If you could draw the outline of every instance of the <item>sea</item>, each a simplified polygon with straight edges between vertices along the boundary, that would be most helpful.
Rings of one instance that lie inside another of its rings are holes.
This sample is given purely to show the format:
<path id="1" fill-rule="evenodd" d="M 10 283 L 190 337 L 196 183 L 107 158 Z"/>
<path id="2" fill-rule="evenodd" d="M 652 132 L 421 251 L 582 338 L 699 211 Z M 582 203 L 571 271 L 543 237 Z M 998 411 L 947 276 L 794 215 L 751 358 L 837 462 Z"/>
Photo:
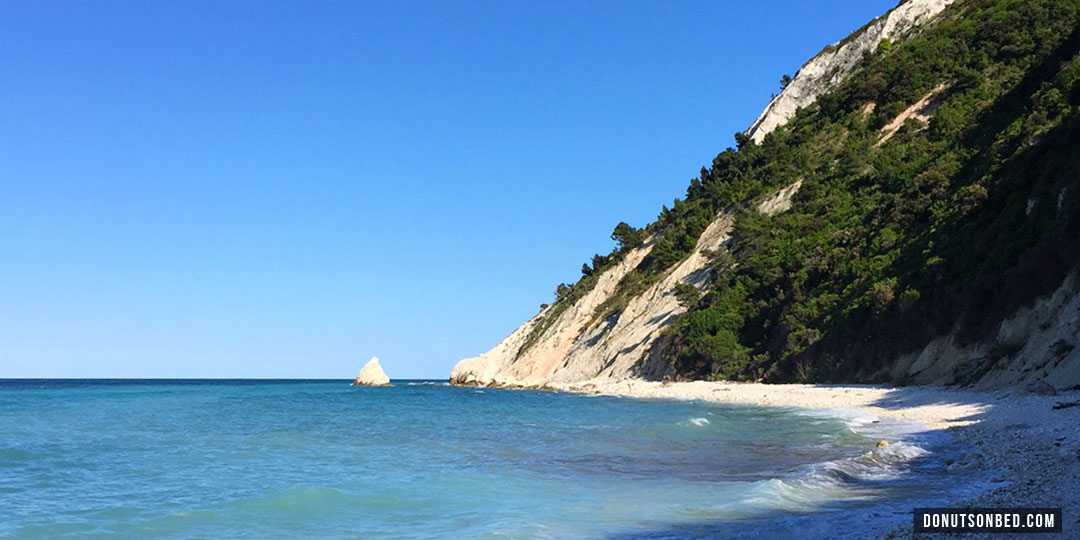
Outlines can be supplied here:
<path id="1" fill-rule="evenodd" d="M 352 387 L 345 380 L 19 380 L 0 380 L 0 538 L 21 539 L 230 539 L 234 538 L 375 539 L 614 539 L 872 538 L 911 518 L 912 507 L 941 505 L 985 488 L 987 480 L 976 472 L 944 467 L 955 448 L 946 435 L 853 412 L 616 397 L 557 392 L 454 387 L 442 381 L 396 381 L 390 388 Z"/>

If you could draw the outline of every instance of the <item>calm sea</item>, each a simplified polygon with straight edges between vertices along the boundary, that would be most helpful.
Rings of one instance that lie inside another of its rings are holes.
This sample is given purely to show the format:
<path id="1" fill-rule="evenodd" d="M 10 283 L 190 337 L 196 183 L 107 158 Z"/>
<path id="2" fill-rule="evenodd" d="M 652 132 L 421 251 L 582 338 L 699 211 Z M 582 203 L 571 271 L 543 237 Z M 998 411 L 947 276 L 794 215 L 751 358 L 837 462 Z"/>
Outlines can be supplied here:
<path id="1" fill-rule="evenodd" d="M 909 518 L 912 506 L 926 506 L 981 483 L 975 476 L 945 472 L 940 459 L 949 452 L 948 442 L 898 426 L 837 412 L 589 396 L 561 393 L 448 387 L 438 382 L 396 381 L 393 388 L 350 388 L 347 381 L 179 380 L 0 380 L 0 538 L 209 538 L 563 539 L 810 538 L 862 538 Z M 895 444 L 875 451 L 873 442 L 890 437 Z"/>

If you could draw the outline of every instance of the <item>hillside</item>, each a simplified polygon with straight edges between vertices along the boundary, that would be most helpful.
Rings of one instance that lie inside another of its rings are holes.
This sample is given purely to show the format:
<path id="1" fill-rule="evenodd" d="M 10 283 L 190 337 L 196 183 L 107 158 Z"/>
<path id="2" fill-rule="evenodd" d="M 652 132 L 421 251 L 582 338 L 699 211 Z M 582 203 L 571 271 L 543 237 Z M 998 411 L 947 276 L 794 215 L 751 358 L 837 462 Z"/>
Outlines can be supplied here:
<path id="1" fill-rule="evenodd" d="M 1043 379 L 1060 388 L 1080 384 L 1080 306 L 1074 274 L 1080 252 L 1080 46 L 1080 0 L 909 0 L 818 54 L 800 70 L 749 129 L 691 180 L 685 196 L 640 230 L 621 223 L 612 234 L 620 247 L 585 264 L 579 282 L 557 287 L 556 300 L 487 353 L 458 363 L 450 378 L 456 384 L 536 385 L 633 378 L 657 380 L 710 379 L 831 382 L 956 383 L 991 387 Z"/>

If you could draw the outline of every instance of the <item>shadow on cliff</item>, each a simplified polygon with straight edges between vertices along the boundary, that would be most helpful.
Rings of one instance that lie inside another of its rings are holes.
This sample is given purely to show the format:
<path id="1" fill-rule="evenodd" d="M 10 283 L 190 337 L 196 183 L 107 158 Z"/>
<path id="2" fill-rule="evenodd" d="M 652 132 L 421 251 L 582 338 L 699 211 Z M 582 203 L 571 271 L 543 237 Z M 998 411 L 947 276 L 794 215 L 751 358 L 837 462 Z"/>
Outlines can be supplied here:
<path id="1" fill-rule="evenodd" d="M 960 147 L 975 153 L 949 180 L 949 189 L 958 191 L 977 183 L 986 189 L 986 198 L 969 212 L 960 212 L 930 228 L 928 215 L 914 214 L 928 224 L 923 237 L 902 247 L 899 256 L 881 275 L 898 276 L 896 291 L 913 290 L 921 295 L 915 304 L 894 303 L 880 314 L 867 307 L 839 314 L 820 341 L 779 363 L 775 379 L 795 382 L 800 362 L 815 368 L 818 380 L 847 381 L 888 381 L 892 358 L 918 352 L 927 343 L 956 330 L 961 346 L 994 339 L 1000 323 L 1039 298 L 1052 294 L 1080 262 L 1080 190 L 1075 189 L 1077 169 L 1076 149 L 1080 143 L 1080 121 L 1075 114 L 1039 134 L 1036 144 L 1020 137 L 1005 138 L 995 147 L 1000 136 L 1029 116 L 1036 94 L 1080 49 L 1080 27 L 1075 28 L 1032 66 L 1011 89 L 999 96 L 973 119 L 973 127 L 960 135 Z M 995 356 L 971 360 L 981 368 L 970 372 L 975 375 L 995 367 Z M 1025 209 L 1026 201 L 1039 201 L 1049 211 Z M 968 383 L 978 379 L 960 375 L 953 382 Z M 933 258 L 943 262 L 931 267 L 926 263 Z M 777 348 L 787 339 L 777 333 Z"/>

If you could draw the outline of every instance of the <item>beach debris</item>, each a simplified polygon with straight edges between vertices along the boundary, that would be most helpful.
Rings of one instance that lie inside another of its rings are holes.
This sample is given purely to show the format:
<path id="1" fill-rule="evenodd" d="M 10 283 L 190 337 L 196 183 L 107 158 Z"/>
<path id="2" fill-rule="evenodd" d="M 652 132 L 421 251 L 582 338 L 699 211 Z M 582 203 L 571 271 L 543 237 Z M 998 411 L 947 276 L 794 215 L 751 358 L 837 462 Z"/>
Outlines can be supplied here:
<path id="1" fill-rule="evenodd" d="M 363 367 L 354 381 L 350 386 L 391 386 L 390 380 L 381 367 L 377 357 L 372 357 Z"/>
<path id="2" fill-rule="evenodd" d="M 886 440 L 881 440 L 876 443 L 876 447 L 880 448 L 889 446 L 889 442 Z"/>

